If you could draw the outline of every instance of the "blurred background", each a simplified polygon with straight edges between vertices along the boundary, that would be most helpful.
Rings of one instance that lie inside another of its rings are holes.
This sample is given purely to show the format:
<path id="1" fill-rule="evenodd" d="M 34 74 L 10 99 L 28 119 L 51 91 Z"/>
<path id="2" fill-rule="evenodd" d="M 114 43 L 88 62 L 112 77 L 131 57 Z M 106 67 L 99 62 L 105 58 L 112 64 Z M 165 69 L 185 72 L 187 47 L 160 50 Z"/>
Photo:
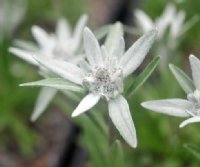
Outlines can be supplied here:
<path id="1" fill-rule="evenodd" d="M 134 9 L 141 9 L 153 20 L 161 15 L 164 9 L 169 2 L 173 3 L 177 9 L 185 11 L 187 21 L 194 16 L 200 16 L 200 1 L 178 0 L 122 0 L 44 0 L 40 1 L 30 0 L 0 0 L 0 167 L 91 167 L 113 166 L 108 163 L 109 148 L 110 142 L 104 138 L 102 133 L 97 130 L 89 120 L 80 118 L 71 119 L 70 114 L 77 103 L 73 103 L 71 108 L 64 105 L 65 101 L 71 102 L 61 94 L 58 94 L 45 113 L 35 122 L 30 122 L 30 117 L 39 89 L 37 88 L 24 88 L 17 86 L 21 83 L 37 80 L 42 77 L 38 74 L 37 69 L 16 57 L 8 52 L 8 47 L 12 46 L 14 39 L 21 39 L 34 42 L 31 32 L 31 27 L 38 24 L 48 32 L 54 32 L 55 26 L 59 18 L 65 17 L 73 26 L 82 14 L 86 13 L 89 17 L 89 21 L 88 25 L 93 31 L 97 30 L 102 26 L 119 21 L 126 25 L 126 35 L 127 48 L 142 34 L 138 33 L 134 15 L 133 16 Z M 200 145 L 200 124 L 194 124 L 180 130 L 178 126 L 182 119 L 154 113 L 148 111 L 139 106 L 142 101 L 153 99 L 179 97 L 186 97 L 167 67 L 164 72 L 159 72 L 158 68 L 152 76 L 135 95 L 132 99 L 129 99 L 130 108 L 135 112 L 132 113 L 137 132 L 139 144 L 137 149 L 131 149 L 122 141 L 125 162 L 124 166 L 129 167 L 189 167 L 200 167 L 200 156 L 194 156 L 188 149 L 187 145 Z M 198 20 L 193 27 L 186 32 L 181 40 L 178 48 L 176 48 L 176 55 L 171 55 L 170 62 L 175 64 L 183 69 L 191 77 L 191 73 L 188 61 L 188 56 L 191 52 L 198 57 L 200 54 L 200 23 Z M 141 72 L 150 59 L 147 59 L 137 72 Z M 106 106 L 102 104 L 105 117 L 103 121 L 107 122 L 106 115 Z M 112 134 L 121 140 L 120 135 Z M 150 55 L 152 56 L 154 52 L 151 50 Z M 179 61 L 175 60 L 177 56 Z"/>

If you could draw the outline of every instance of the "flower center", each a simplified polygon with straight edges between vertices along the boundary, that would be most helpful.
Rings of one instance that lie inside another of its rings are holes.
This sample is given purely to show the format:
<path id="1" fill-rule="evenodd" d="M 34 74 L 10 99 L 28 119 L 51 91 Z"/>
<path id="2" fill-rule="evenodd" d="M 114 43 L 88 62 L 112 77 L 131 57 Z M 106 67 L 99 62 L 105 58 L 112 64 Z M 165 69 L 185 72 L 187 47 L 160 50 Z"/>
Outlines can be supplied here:
<path id="1" fill-rule="evenodd" d="M 198 90 L 196 90 L 192 93 L 188 94 L 188 96 L 187 97 L 189 101 L 193 103 L 193 108 L 190 110 L 196 115 L 200 115 L 200 91 Z"/>
<path id="2" fill-rule="evenodd" d="M 87 74 L 83 81 L 83 84 L 88 88 L 90 92 L 104 96 L 108 100 L 115 97 L 119 94 L 123 92 L 123 85 L 122 74 L 122 70 L 119 68 L 113 69 L 111 70 L 104 67 L 95 67 L 92 73 Z"/>
<path id="3" fill-rule="evenodd" d="M 55 44 L 55 48 L 54 46 L 52 53 L 53 51 L 53 57 L 58 59 L 65 60 L 69 60 L 71 56 L 70 52 L 71 54 L 70 50 L 68 51 L 58 44 L 56 46 Z"/>
<path id="4" fill-rule="evenodd" d="M 53 50 L 53 55 L 58 58 L 61 59 L 66 59 L 69 55 L 70 54 L 66 52 L 63 48 L 58 45 L 56 45 Z"/>

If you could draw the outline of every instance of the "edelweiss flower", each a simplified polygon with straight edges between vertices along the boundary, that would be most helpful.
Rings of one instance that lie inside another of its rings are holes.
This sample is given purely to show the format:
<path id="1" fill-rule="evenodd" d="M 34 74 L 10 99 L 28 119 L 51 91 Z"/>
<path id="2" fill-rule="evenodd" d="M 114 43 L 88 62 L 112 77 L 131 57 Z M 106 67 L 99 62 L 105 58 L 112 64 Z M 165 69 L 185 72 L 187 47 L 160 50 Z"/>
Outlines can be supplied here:
<path id="1" fill-rule="evenodd" d="M 155 46 L 155 54 L 157 54 L 161 55 L 160 63 L 160 67 L 162 68 L 166 68 L 168 64 L 170 58 L 172 54 L 171 53 L 175 52 L 177 49 L 181 41 L 184 34 L 185 33 L 199 20 L 198 16 L 195 16 L 185 23 L 185 19 L 186 15 L 185 11 L 176 11 L 176 6 L 172 4 L 168 4 L 165 9 L 162 15 L 154 20 L 153 20 L 146 14 L 142 11 L 141 10 L 137 10 L 134 12 L 136 20 L 136 23 L 140 29 L 144 32 L 146 32 L 152 29 L 152 28 L 156 28 L 158 31 L 158 38 L 157 42 Z"/>
<path id="2" fill-rule="evenodd" d="M 46 57 L 54 59 L 59 59 L 72 62 L 72 63 L 76 63 L 82 58 L 78 52 L 82 38 L 82 32 L 84 27 L 85 27 L 87 20 L 87 16 L 83 15 L 78 22 L 73 33 L 67 21 L 63 19 L 60 19 L 57 25 L 55 34 L 50 34 L 46 33 L 43 29 L 37 26 L 33 26 L 32 28 L 32 32 L 34 37 L 38 44 L 39 45 L 37 49 L 21 49 L 13 47 L 9 48 L 10 52 L 34 65 L 40 66 L 36 60 L 32 57 L 33 55 Z M 22 48 L 27 48 L 26 46 L 22 46 Z M 31 47 L 34 48 L 34 46 Z"/>
<path id="3" fill-rule="evenodd" d="M 171 38 L 176 39 L 181 35 L 182 35 L 184 28 L 184 23 L 185 17 L 186 15 L 184 11 L 176 12 L 176 10 L 175 5 L 171 4 L 168 4 L 165 9 L 162 15 L 153 21 L 149 16 L 142 11 L 138 9 L 135 12 L 136 21 L 139 27 L 145 32 L 146 32 L 156 27 L 158 30 L 158 38 L 163 38 L 168 28 L 170 28 L 170 34 Z"/>
<path id="4" fill-rule="evenodd" d="M 149 101 L 141 103 L 142 106 L 153 111 L 163 113 L 174 116 L 185 117 L 192 117 L 180 123 L 180 127 L 183 127 L 191 123 L 196 122 L 200 122 L 200 60 L 191 54 L 189 58 L 191 66 L 193 79 L 194 85 L 190 87 L 188 81 L 184 81 L 182 77 L 181 79 L 176 73 L 174 73 L 180 84 L 187 94 L 187 99 L 173 99 L 159 100 Z M 193 86 L 195 87 L 193 90 Z"/>
<path id="5" fill-rule="evenodd" d="M 26 9 L 26 5 L 24 0 L 16 0 L 13 2 L 14 1 L 5 0 L 1 0 L 0 3 L 0 40 L 5 36 L 10 36 L 22 20 L 24 16 Z"/>
<path id="6" fill-rule="evenodd" d="M 130 49 L 124 53 L 125 44 L 123 37 L 119 40 L 111 53 L 108 53 L 107 49 L 102 45 L 101 49 L 97 40 L 91 31 L 87 27 L 84 30 L 84 46 L 86 54 L 87 61 L 81 61 L 80 68 L 72 64 L 63 61 L 42 59 L 36 56 L 37 61 L 56 74 L 65 79 L 83 87 L 89 92 L 83 99 L 77 107 L 72 114 L 73 117 L 77 116 L 85 112 L 90 109 L 97 104 L 100 98 L 105 98 L 108 103 L 109 115 L 114 124 L 119 131 L 122 136 L 127 142 L 131 146 L 135 148 L 137 144 L 135 127 L 132 120 L 128 104 L 126 100 L 122 95 L 123 91 L 123 80 L 129 75 L 137 69 L 137 68 L 142 62 L 153 43 L 155 39 L 157 31 L 153 30 L 149 32 L 143 36 L 132 45 Z"/>
<path id="7" fill-rule="evenodd" d="M 68 61 L 72 63 L 78 63 L 82 58 L 83 60 L 83 55 L 79 53 L 78 52 L 82 38 L 82 32 L 84 27 L 85 27 L 87 20 L 87 16 L 83 15 L 78 22 L 73 33 L 69 25 L 66 20 L 62 19 L 58 22 L 56 29 L 56 33 L 54 34 L 50 34 L 46 33 L 43 29 L 37 26 L 32 26 L 32 31 L 33 35 L 37 42 L 39 46 L 37 49 L 28 49 L 30 48 L 34 48 L 34 46 L 30 46 L 28 47 L 23 45 L 22 48 L 26 48 L 24 49 L 15 48 L 13 47 L 9 48 L 9 51 L 19 57 L 30 63 L 39 67 L 43 74 L 48 75 L 49 72 L 40 65 L 33 57 L 33 55 L 37 56 L 38 57 L 44 57 L 50 59 L 55 59 L 59 60 Z M 37 119 L 40 115 L 46 108 L 55 95 L 57 91 L 55 89 L 47 88 L 43 88 L 40 93 L 34 109 L 33 114 L 31 118 L 33 121 Z"/>

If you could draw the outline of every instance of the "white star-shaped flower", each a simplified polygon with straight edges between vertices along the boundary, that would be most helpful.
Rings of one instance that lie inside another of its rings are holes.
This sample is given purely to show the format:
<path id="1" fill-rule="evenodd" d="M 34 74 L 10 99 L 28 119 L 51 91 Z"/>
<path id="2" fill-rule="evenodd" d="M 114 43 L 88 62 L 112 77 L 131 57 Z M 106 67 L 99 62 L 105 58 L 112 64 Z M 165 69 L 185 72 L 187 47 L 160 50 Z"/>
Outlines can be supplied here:
<path id="1" fill-rule="evenodd" d="M 14 47 L 9 48 L 9 51 L 17 56 L 34 65 L 40 66 L 37 61 L 34 60 L 33 55 L 47 57 L 53 59 L 58 59 L 68 61 L 73 63 L 77 63 L 79 60 L 83 58 L 78 52 L 82 38 L 82 33 L 83 29 L 85 26 L 87 21 L 87 17 L 86 15 L 82 15 L 79 20 L 73 31 L 68 23 L 65 19 L 60 19 L 57 24 L 56 28 L 56 32 L 53 34 L 49 34 L 46 32 L 41 28 L 37 26 L 33 26 L 32 29 L 32 33 L 34 37 L 38 44 L 38 48 L 36 49 L 22 49 Z"/>
<path id="2" fill-rule="evenodd" d="M 109 115 L 112 121 L 122 136 L 127 142 L 130 146 L 135 147 L 137 146 L 136 132 L 130 112 L 128 104 L 126 100 L 122 95 L 123 91 L 123 80 L 137 69 L 138 67 L 143 61 L 146 55 L 153 43 L 155 39 L 157 32 L 156 30 L 152 30 L 144 35 L 139 39 L 124 53 L 125 44 L 122 36 L 119 41 L 115 41 L 116 44 L 110 53 L 105 46 L 100 47 L 97 40 L 89 28 L 85 28 L 83 36 L 84 42 L 84 47 L 87 61 L 82 61 L 79 68 L 71 63 L 70 67 L 69 64 L 63 61 L 42 59 L 36 57 L 37 61 L 56 74 L 65 79 L 72 82 L 85 88 L 88 93 L 82 100 L 72 114 L 73 117 L 77 116 L 87 111 L 97 104 L 100 99 L 103 98 L 108 102 Z"/>
<path id="3" fill-rule="evenodd" d="M 87 15 L 82 15 L 79 20 L 73 31 L 67 21 L 63 19 L 60 19 L 57 25 L 55 34 L 49 34 L 41 28 L 37 26 L 32 26 L 32 32 L 34 37 L 38 44 L 38 47 L 35 49 L 31 49 L 35 47 L 33 46 L 22 45 L 23 49 L 14 47 L 9 48 L 9 51 L 15 55 L 33 65 L 38 66 L 40 70 L 43 74 L 48 76 L 49 72 L 38 63 L 33 57 L 33 55 L 37 57 L 43 57 L 47 59 L 53 59 L 65 61 L 70 62 L 75 64 L 79 62 L 80 60 L 84 58 L 83 54 L 78 52 L 81 43 L 82 37 L 82 33 L 87 21 Z M 32 115 L 31 120 L 34 121 L 41 115 L 56 94 L 57 90 L 50 88 L 42 88 L 39 95 Z"/>
<path id="4" fill-rule="evenodd" d="M 189 20 L 187 22 L 185 21 L 186 15 L 185 11 L 181 10 L 177 12 L 176 7 L 174 4 L 169 3 L 165 8 L 162 14 L 154 20 L 149 16 L 141 10 L 138 9 L 134 11 L 134 13 L 136 21 L 137 26 L 139 27 L 141 31 L 145 33 L 155 27 L 158 31 L 158 36 L 154 50 L 155 54 L 157 54 L 161 55 L 160 64 L 160 68 L 166 68 L 168 64 L 169 59 L 172 58 L 171 53 L 176 52 L 184 36 L 183 36 L 193 25 L 199 21 L 199 17 L 196 15 L 194 16 Z"/>
<path id="5" fill-rule="evenodd" d="M 190 87 L 188 82 L 183 80 L 183 78 L 181 78 L 175 73 L 174 72 L 175 76 L 185 92 L 187 93 L 187 99 L 169 99 L 159 100 L 149 101 L 141 103 L 142 106 L 153 111 L 162 113 L 174 116 L 185 117 L 191 117 L 180 124 L 180 127 L 183 127 L 191 123 L 196 122 L 200 122 L 200 60 L 196 57 L 194 55 L 190 55 L 189 60 L 190 60 L 191 70 L 192 68 L 193 83 L 195 88 L 194 89 Z"/>
<path id="6" fill-rule="evenodd" d="M 170 37 L 174 39 L 176 39 L 182 34 L 182 30 L 184 30 L 184 23 L 185 17 L 186 15 L 184 11 L 182 11 L 176 12 L 176 8 L 175 5 L 171 4 L 168 4 L 165 9 L 163 13 L 160 17 L 156 18 L 154 22 L 147 14 L 146 14 L 141 10 L 137 9 L 134 14 L 135 14 L 137 25 L 144 31 L 142 32 L 146 32 L 156 27 L 158 30 L 158 39 L 163 38 L 168 28 L 170 29 Z"/>

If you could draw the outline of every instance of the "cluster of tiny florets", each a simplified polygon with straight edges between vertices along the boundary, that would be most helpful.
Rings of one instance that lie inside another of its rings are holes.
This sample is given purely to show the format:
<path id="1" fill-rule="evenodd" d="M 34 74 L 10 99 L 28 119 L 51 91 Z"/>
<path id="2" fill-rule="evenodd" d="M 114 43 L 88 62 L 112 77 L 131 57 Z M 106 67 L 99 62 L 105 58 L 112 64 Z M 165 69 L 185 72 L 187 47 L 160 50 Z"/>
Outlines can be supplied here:
<path id="1" fill-rule="evenodd" d="M 55 46 L 52 52 L 55 57 L 55 58 L 62 59 L 63 60 L 64 58 L 64 60 L 69 58 L 71 56 L 64 48 L 59 45 L 55 45 Z"/>
<path id="2" fill-rule="evenodd" d="M 110 70 L 104 67 L 95 67 L 93 71 L 94 72 L 89 73 L 84 79 L 84 85 L 88 88 L 90 92 L 104 96 L 108 100 L 115 97 L 120 93 L 122 92 L 123 88 L 122 83 L 121 85 L 122 80 L 121 73 L 118 71 L 122 71 L 119 69 L 114 69 Z"/>

